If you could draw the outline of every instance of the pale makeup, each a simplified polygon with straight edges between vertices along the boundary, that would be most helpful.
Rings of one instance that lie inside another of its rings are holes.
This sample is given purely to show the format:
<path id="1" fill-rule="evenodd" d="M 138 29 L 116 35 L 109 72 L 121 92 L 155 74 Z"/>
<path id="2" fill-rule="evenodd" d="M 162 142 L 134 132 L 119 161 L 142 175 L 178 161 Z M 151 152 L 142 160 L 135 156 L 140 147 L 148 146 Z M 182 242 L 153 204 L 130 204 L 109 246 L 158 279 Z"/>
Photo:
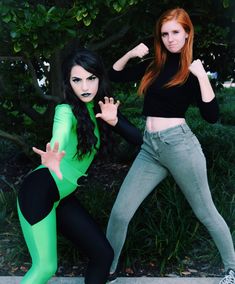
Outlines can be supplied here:
<path id="1" fill-rule="evenodd" d="M 86 103 L 92 101 L 96 95 L 98 90 L 99 84 L 99 78 L 93 74 L 89 72 L 82 67 L 78 65 L 74 66 L 71 70 L 70 79 L 70 83 L 73 90 L 76 96 L 82 101 Z"/>

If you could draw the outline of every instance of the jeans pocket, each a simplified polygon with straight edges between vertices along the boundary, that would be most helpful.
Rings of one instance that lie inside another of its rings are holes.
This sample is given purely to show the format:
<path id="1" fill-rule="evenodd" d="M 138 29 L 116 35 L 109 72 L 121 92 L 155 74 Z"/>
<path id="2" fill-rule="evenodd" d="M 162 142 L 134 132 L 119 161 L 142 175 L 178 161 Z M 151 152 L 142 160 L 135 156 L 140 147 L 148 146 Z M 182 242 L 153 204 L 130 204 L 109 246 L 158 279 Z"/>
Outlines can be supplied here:
<path id="1" fill-rule="evenodd" d="M 179 144 L 181 144 L 185 142 L 185 133 L 174 133 L 164 136 L 160 137 L 160 140 L 163 144 L 171 146 L 175 146 Z"/>

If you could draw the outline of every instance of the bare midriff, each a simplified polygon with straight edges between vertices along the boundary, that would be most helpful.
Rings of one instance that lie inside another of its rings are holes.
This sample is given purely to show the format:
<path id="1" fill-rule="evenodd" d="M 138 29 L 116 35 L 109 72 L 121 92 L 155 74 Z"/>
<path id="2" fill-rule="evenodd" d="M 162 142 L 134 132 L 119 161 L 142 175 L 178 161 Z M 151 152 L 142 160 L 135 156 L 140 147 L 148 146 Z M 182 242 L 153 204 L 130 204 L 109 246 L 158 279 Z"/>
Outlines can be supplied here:
<path id="1" fill-rule="evenodd" d="M 148 116 L 146 122 L 146 127 L 149 132 L 155 132 L 164 130 L 168 128 L 174 127 L 185 123 L 185 119 L 183 118 L 172 118 L 156 117 L 152 117 Z"/>

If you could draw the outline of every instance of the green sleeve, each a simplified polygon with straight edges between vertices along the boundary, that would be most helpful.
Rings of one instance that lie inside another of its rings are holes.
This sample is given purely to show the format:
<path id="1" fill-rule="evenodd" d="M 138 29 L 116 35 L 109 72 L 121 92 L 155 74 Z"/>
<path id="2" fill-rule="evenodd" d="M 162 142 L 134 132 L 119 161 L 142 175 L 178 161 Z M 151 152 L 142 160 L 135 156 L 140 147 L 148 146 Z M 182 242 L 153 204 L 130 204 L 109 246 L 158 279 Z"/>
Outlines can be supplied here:
<path id="1" fill-rule="evenodd" d="M 56 107 L 55 112 L 53 126 L 52 134 L 52 138 L 50 142 L 51 146 L 52 147 L 53 147 L 55 142 L 59 142 L 59 151 L 61 151 L 65 149 L 68 143 L 73 124 L 74 115 L 73 114 L 70 106 L 66 104 L 61 104 Z"/>

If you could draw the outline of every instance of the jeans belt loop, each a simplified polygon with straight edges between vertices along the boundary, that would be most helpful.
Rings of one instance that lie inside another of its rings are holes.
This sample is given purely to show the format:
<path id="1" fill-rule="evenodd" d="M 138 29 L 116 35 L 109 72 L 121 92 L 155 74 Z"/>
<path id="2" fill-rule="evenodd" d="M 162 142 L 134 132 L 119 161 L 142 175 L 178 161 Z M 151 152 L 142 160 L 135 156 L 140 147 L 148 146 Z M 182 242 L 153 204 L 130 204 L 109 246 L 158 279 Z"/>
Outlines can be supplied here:
<path id="1" fill-rule="evenodd" d="M 187 133 L 188 129 L 187 125 L 185 123 L 181 125 L 181 127 L 184 133 Z"/>

